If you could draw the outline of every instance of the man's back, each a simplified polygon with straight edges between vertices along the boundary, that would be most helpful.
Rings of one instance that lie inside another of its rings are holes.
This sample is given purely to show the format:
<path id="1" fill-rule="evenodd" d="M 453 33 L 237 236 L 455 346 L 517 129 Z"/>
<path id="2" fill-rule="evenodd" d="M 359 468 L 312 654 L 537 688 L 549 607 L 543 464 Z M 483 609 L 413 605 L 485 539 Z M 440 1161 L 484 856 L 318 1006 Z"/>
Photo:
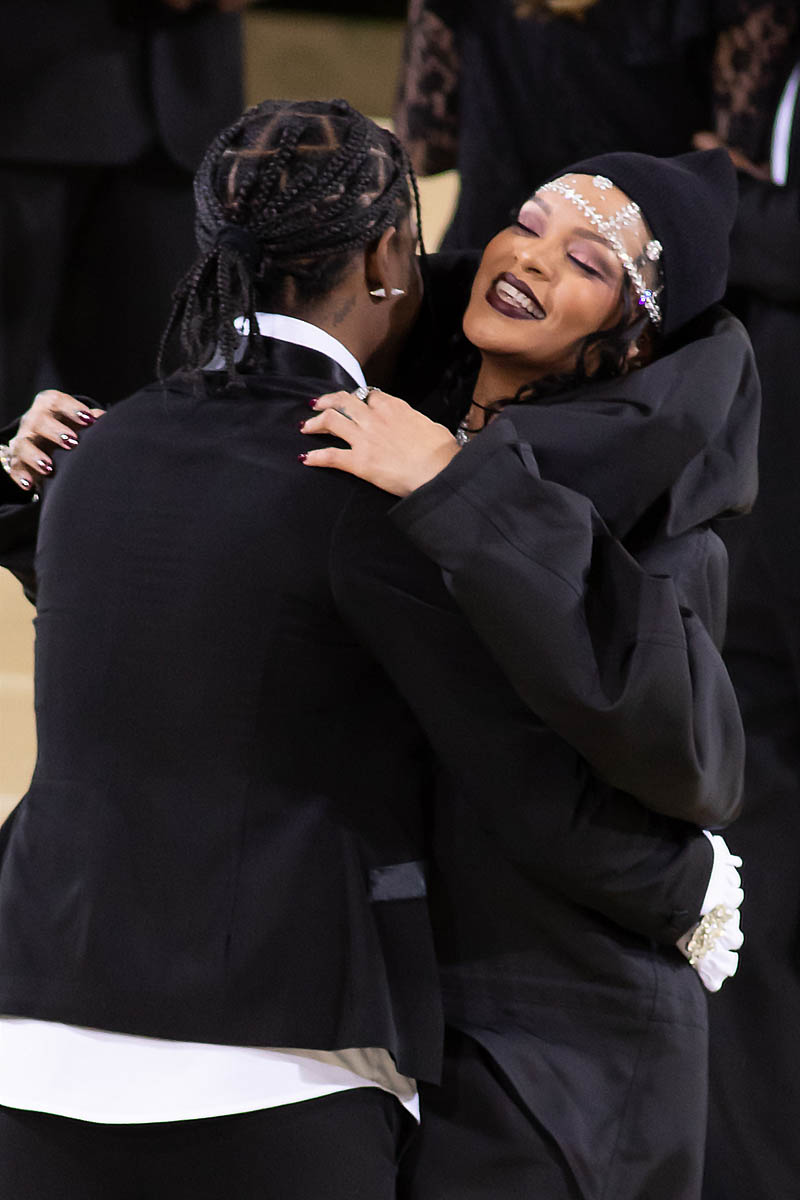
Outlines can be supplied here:
<path id="1" fill-rule="evenodd" d="M 39 755 L 31 790 L 17 811 L 0 878 L 1 1011 L 186 1040 L 308 1047 L 386 1046 L 408 1074 L 431 1076 L 438 1052 L 438 1006 L 421 871 L 429 766 L 426 745 L 404 704 L 336 611 L 328 583 L 328 546 L 340 507 L 359 485 L 344 477 L 301 470 L 295 458 L 303 442 L 296 430 L 308 397 L 330 386 L 330 380 L 300 381 L 286 373 L 225 390 L 221 381 L 153 387 L 116 407 L 87 435 L 79 456 L 65 459 L 45 499 L 38 551 L 37 667 Z"/>

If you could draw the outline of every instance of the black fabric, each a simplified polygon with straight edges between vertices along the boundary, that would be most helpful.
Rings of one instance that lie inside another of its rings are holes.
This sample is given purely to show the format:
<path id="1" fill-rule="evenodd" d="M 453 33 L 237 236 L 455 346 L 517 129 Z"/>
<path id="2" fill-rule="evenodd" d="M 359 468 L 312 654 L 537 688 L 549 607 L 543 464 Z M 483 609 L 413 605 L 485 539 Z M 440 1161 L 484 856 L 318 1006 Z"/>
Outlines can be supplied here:
<path id="1" fill-rule="evenodd" d="M 485 904 L 494 918 L 477 922 L 474 951 L 467 958 L 479 961 L 493 943 L 520 957 L 518 979 L 502 978 L 522 1000 L 541 993 L 536 990 L 554 973 L 561 987 L 580 987 L 597 972 L 596 948 L 617 936 L 610 921 L 671 946 L 699 907 L 704 889 L 692 891 L 710 865 L 710 847 L 683 822 L 653 814 L 632 799 L 599 783 L 573 748 L 532 717 L 470 633 L 432 562 L 421 559 L 409 542 L 393 537 L 385 519 L 392 498 L 365 492 L 343 511 L 335 544 L 334 583 L 338 602 L 409 702 L 425 730 L 442 765 L 437 791 L 442 833 L 436 842 L 451 871 L 453 855 L 463 866 L 452 902 L 456 911 Z M 637 963 L 619 964 L 619 988 L 625 993 L 643 982 Z M 575 921 L 567 940 L 577 958 L 562 963 L 558 947 Z M 603 913 L 605 921 L 587 913 L 581 906 Z M 584 921 L 596 932 L 589 937 Z"/>
<path id="2" fill-rule="evenodd" d="M 729 239 L 735 216 L 738 196 L 735 171 L 727 151 L 716 149 L 654 160 L 652 156 L 623 152 L 590 157 L 572 165 L 563 172 L 607 176 L 640 207 L 652 233 L 663 244 L 660 262 L 664 288 L 658 299 L 662 315 L 661 330 L 665 336 L 673 333 L 723 298 L 727 285 L 729 258 Z"/>
<path id="3" fill-rule="evenodd" d="M 421 574 L 412 548 L 391 547 L 381 515 L 392 501 L 384 496 L 382 504 L 351 503 L 343 515 L 337 546 L 337 596 L 413 707 L 432 742 L 440 762 L 429 887 L 448 1024 L 469 1031 L 493 1031 L 499 1046 L 491 1054 L 506 1065 L 517 1062 L 527 1106 L 563 1153 L 611 1164 L 620 1110 L 658 1112 L 665 1129 L 682 1131 L 682 1154 L 696 1165 L 702 1156 L 706 1089 L 705 1000 L 699 980 L 673 946 L 676 929 L 695 920 L 673 888 L 689 847 L 701 854 L 702 834 L 689 835 L 689 826 L 651 813 L 629 797 L 601 785 L 574 751 L 510 699 L 489 659 L 477 653 L 434 568 Z M 661 933 L 654 919 L 652 884 L 662 870 L 672 896 L 661 889 Z M 664 950 L 619 926 L 647 934 L 648 926 L 665 944 Z M 481 1177 L 485 1196 L 498 1194 L 489 1166 Z M 454 1150 L 446 1140 L 439 1146 L 430 1150 L 446 1159 Z M 647 1153 L 667 1145 L 651 1130 Z M 468 1108 L 451 1113 L 455 1125 L 468 1118 Z M 580 1117 L 586 1100 L 593 1106 L 584 1126 Z M 620 1162 L 636 1151 L 623 1141 Z M 682 1113 L 687 1093 L 692 1097 L 689 1116 Z M 631 1071 L 639 1046 L 641 1072 Z"/>
<path id="4" fill-rule="evenodd" d="M 731 842 L 745 860 L 743 925 L 746 941 L 734 988 L 725 988 L 711 1007 L 711 1098 L 705 1200 L 772 1200 L 795 1195 L 800 1174 L 800 1147 L 795 1133 L 800 1110 L 800 980 L 798 976 L 798 931 L 800 927 L 800 882 L 796 864 L 800 839 L 800 543 L 800 493 L 797 486 L 797 447 L 800 442 L 800 392 L 797 373 L 797 348 L 800 343 L 800 112 L 795 111 L 787 186 L 742 177 L 739 211 L 732 241 L 732 282 L 738 286 L 734 296 L 753 341 L 763 388 L 759 496 L 750 519 L 725 534 L 731 561 L 731 602 L 726 657 L 741 705 L 747 739 L 746 806 L 731 832 Z"/>
<path id="5" fill-rule="evenodd" d="M 701 1174 L 705 1101 L 701 1064 L 705 1053 L 703 1028 L 692 1024 L 688 1012 L 680 1043 L 668 1026 L 644 1019 L 636 1028 L 609 1019 L 598 1056 L 596 1030 L 571 1010 L 564 1015 L 556 1046 L 551 1025 L 521 1027 L 514 1036 L 499 1036 L 490 1030 L 448 1031 L 441 1087 L 421 1087 L 422 1126 L 401 1165 L 399 1200 L 482 1200 L 494 1196 L 517 1200 L 539 1195 L 550 1200 L 677 1200 L 698 1200 Z M 671 1080 L 670 1103 L 665 1106 L 657 1080 Z M 612 1086 L 613 1071 L 631 1083 L 630 1089 Z"/>
<path id="6" fill-rule="evenodd" d="M 710 522 L 731 510 L 746 509 L 753 500 L 759 392 L 749 342 L 739 322 L 719 309 L 671 353 L 624 379 L 591 386 L 551 404 L 510 406 L 439 475 L 395 506 L 394 518 L 410 538 L 444 570 L 453 595 L 530 708 L 580 752 L 604 778 L 658 810 L 709 825 L 731 820 L 740 805 L 744 746 L 738 707 L 717 649 L 725 630 L 726 558 Z"/>
<path id="7" fill-rule="evenodd" d="M 483 1200 L 490 1195 L 510 1200 L 525 1200 L 533 1195 L 555 1200 L 581 1200 L 582 1196 L 560 1147 L 519 1098 L 491 1057 L 476 1041 L 454 1029 L 447 1034 L 442 1086 L 421 1091 L 422 1124 L 401 1165 L 398 1200 Z"/>
<path id="8" fill-rule="evenodd" d="M 207 1119 L 144 1125 L 104 1125 L 0 1107 L 0 1191 L 23 1200 L 193 1200 L 330 1200 L 394 1200 L 398 1162 L 414 1122 L 395 1098 L 375 1088 L 365 1088 L 295 1104 L 244 1114 Z"/>

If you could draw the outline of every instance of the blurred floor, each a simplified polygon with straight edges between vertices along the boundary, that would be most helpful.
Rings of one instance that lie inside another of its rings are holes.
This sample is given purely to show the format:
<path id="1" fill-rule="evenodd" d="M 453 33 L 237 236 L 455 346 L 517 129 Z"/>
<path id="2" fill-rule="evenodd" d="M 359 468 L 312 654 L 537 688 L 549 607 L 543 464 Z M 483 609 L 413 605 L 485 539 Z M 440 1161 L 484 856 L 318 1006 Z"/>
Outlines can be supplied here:
<path id="1" fill-rule="evenodd" d="M 246 90 L 248 104 L 269 96 L 293 99 L 345 97 L 358 108 L 371 114 L 390 113 L 402 47 L 402 23 L 388 21 L 300 16 L 259 12 L 247 17 L 245 68 Z M 32 702 L 33 612 L 13 577 L 0 570 L 0 821 L 27 788 L 35 756 L 35 737 Z M 424 236 L 429 250 L 436 247 L 452 213 L 458 184 L 454 171 L 421 182 Z"/>

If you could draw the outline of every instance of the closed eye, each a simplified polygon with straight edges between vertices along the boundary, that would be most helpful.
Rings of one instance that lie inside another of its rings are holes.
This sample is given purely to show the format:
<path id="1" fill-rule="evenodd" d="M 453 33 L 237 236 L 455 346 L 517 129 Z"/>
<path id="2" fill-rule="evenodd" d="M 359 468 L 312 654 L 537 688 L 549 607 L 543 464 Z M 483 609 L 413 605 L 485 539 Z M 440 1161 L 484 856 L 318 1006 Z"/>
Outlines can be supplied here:
<path id="1" fill-rule="evenodd" d="M 588 275 L 600 278 L 603 277 L 600 271 L 597 270 L 585 262 L 572 255 L 568 255 L 568 258 L 584 272 Z"/>

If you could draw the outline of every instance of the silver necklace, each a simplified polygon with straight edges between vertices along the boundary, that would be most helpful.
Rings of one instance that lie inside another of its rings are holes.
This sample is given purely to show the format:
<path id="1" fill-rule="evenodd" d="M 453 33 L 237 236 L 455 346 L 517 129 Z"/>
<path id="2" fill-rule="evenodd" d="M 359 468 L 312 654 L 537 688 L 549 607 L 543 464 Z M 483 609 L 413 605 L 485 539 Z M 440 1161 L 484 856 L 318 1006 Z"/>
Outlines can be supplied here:
<path id="1" fill-rule="evenodd" d="M 468 417 L 465 416 L 459 423 L 454 434 L 457 444 L 461 447 L 468 445 L 473 437 L 481 431 L 469 427 L 468 422 Z"/>

